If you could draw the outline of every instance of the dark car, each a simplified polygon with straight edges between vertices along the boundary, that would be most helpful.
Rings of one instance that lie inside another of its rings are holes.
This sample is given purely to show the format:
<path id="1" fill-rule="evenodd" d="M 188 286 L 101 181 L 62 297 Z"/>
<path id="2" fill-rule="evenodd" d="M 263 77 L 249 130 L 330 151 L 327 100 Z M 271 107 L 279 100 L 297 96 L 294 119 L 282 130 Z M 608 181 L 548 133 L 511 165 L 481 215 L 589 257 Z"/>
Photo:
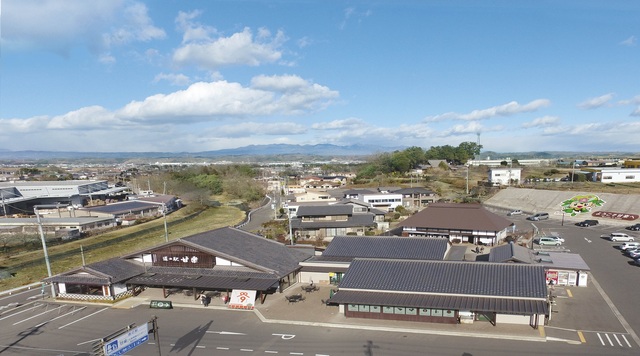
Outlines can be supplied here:
<path id="1" fill-rule="evenodd" d="M 640 231 L 640 223 L 638 223 L 627 227 L 626 229 L 633 231 Z"/>
<path id="2" fill-rule="evenodd" d="M 578 223 L 575 225 L 582 227 L 588 227 L 595 226 L 599 224 L 598 220 L 585 220 L 583 221 Z"/>

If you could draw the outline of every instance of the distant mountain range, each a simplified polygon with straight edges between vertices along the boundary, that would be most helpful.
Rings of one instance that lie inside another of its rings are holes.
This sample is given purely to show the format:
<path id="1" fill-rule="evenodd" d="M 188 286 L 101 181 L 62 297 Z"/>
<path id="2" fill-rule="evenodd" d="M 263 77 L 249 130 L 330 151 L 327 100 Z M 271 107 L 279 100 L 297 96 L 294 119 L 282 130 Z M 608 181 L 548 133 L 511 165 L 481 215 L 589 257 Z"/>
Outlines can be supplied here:
<path id="1" fill-rule="evenodd" d="M 86 152 L 64 151 L 15 151 L 0 149 L 0 162 L 8 163 L 31 162 L 44 162 L 66 160 L 72 161 L 76 160 L 102 162 L 108 161 L 115 162 L 121 162 L 133 160 L 176 161 L 224 160 L 233 162 L 244 161 L 279 161 L 349 159 L 365 159 L 370 156 L 382 153 L 406 149 L 408 147 L 389 147 L 357 144 L 346 146 L 328 144 L 306 145 L 277 144 L 253 145 L 238 148 L 196 152 Z M 639 152 L 567 152 L 553 151 L 531 152 L 500 152 L 483 151 L 477 159 L 504 159 L 508 157 L 515 159 L 530 159 L 579 158 L 583 159 L 599 157 L 618 158 L 637 157 Z"/>
<path id="2" fill-rule="evenodd" d="M 0 149 L 0 161 L 39 161 L 62 160 L 112 160 L 119 161 L 135 159 L 154 159 L 158 160 L 177 159 L 185 160 L 212 159 L 238 161 L 253 157 L 263 160 L 267 157 L 273 158 L 277 157 L 291 159 L 297 157 L 335 158 L 342 157 L 364 157 L 385 152 L 405 149 L 407 147 L 385 147 L 369 145 L 355 145 L 343 146 L 328 144 L 306 145 L 275 144 L 267 145 L 252 145 L 239 148 L 197 152 L 86 152 L 64 151 L 15 151 Z"/>

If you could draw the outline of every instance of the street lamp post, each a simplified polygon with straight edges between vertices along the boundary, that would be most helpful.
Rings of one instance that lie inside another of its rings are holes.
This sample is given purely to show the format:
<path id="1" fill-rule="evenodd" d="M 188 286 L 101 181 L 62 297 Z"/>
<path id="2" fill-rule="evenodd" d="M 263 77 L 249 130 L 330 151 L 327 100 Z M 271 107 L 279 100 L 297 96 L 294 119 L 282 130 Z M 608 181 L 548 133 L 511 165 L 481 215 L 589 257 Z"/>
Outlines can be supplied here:
<path id="1" fill-rule="evenodd" d="M 46 244 L 46 240 L 41 220 L 38 211 L 39 208 L 55 208 L 59 209 L 59 205 L 34 205 L 34 212 L 36 216 L 37 221 L 43 249 L 44 253 L 45 261 L 49 278 L 53 277 L 52 276 L 52 272 Z M 51 283 L 51 298 L 55 298 L 55 288 L 53 283 Z"/>
<path id="2" fill-rule="evenodd" d="M 575 172 L 575 167 L 576 163 L 574 159 L 573 165 L 571 177 L 571 181 L 573 184 L 574 180 Z"/>

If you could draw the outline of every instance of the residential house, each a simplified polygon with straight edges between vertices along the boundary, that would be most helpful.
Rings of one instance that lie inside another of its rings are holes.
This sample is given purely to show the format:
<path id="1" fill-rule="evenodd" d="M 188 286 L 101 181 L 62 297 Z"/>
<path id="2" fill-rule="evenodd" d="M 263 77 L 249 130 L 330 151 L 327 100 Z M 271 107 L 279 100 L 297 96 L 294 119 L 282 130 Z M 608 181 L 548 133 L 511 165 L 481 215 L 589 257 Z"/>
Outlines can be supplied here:
<path id="1" fill-rule="evenodd" d="M 426 208 L 404 220 L 398 225 L 402 229 L 401 236 L 418 236 L 444 238 L 452 242 L 465 242 L 477 244 L 495 245 L 505 240 L 510 229 L 514 229 L 514 224 L 506 218 L 491 212 L 478 204 L 432 203 Z"/>

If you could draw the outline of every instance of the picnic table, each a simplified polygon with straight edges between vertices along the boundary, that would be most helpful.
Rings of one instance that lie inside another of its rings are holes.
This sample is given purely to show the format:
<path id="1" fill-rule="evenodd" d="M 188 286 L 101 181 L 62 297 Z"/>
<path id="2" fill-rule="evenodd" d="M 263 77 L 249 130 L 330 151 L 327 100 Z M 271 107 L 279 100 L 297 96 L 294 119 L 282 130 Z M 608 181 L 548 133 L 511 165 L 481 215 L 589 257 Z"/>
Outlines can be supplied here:
<path id="1" fill-rule="evenodd" d="M 289 296 L 285 296 L 285 299 L 290 303 L 295 303 L 300 301 L 304 301 L 306 298 L 301 294 L 296 294 Z"/>
<path id="2" fill-rule="evenodd" d="M 305 292 L 310 293 L 316 291 L 320 290 L 319 289 L 317 286 L 313 285 L 309 285 L 307 286 L 303 286 L 301 287 Z"/>

